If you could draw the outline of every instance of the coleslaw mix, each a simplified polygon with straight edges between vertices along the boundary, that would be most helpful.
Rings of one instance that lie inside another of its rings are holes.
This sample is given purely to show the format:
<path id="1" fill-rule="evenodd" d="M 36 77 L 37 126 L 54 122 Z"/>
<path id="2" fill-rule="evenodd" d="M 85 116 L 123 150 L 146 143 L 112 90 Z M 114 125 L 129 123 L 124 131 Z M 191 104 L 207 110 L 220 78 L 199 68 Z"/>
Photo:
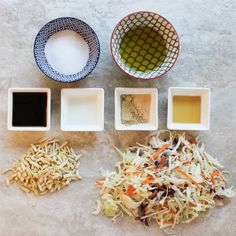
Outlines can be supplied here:
<path id="1" fill-rule="evenodd" d="M 102 171 L 102 178 L 95 182 L 101 187 L 100 198 L 97 202 L 97 208 L 94 212 L 95 216 L 101 212 L 108 217 L 112 217 L 114 220 L 125 213 L 130 216 L 141 221 L 148 226 L 152 220 L 156 221 L 160 228 L 164 228 L 169 226 L 173 227 L 180 223 L 188 223 L 203 213 L 219 204 L 223 204 L 223 197 L 232 197 L 234 194 L 232 187 L 227 188 L 227 183 L 223 174 L 223 167 L 221 163 L 204 151 L 204 145 L 197 139 L 187 138 L 184 133 L 174 132 L 162 130 L 148 137 L 146 145 L 138 144 L 134 147 L 130 147 L 123 153 L 117 149 L 122 158 L 116 165 L 116 171 Z"/>

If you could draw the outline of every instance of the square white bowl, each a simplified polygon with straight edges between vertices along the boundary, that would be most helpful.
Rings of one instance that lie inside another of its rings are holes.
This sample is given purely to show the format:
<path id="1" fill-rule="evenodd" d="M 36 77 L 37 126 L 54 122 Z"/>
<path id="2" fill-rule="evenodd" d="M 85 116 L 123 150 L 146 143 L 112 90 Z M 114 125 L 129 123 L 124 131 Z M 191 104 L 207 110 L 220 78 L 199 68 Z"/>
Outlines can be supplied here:
<path id="1" fill-rule="evenodd" d="M 210 89 L 208 88 L 203 88 L 183 87 L 170 87 L 168 91 L 168 112 L 167 125 L 168 129 L 173 130 L 209 130 L 210 128 Z M 201 110 L 200 123 L 175 123 L 173 120 L 173 97 L 175 96 L 200 96 L 201 98 Z"/>
<path id="2" fill-rule="evenodd" d="M 66 131 L 102 131 L 104 128 L 104 89 L 100 88 L 78 88 L 72 89 L 61 89 L 61 130 Z"/>
<path id="3" fill-rule="evenodd" d="M 8 93 L 8 115 L 7 122 L 8 130 L 15 131 L 46 131 L 50 130 L 51 110 L 51 90 L 48 88 L 9 88 Z M 16 93 L 46 93 L 47 95 L 46 122 L 46 126 L 13 126 L 13 94 Z"/>
<path id="4" fill-rule="evenodd" d="M 118 130 L 157 130 L 158 128 L 158 92 L 157 88 L 116 88 L 115 91 L 115 129 Z M 150 119 L 148 123 L 137 124 L 131 125 L 126 125 L 122 124 L 121 119 L 121 95 L 125 95 L 123 94 L 149 94 L 151 95 L 150 114 Z"/>

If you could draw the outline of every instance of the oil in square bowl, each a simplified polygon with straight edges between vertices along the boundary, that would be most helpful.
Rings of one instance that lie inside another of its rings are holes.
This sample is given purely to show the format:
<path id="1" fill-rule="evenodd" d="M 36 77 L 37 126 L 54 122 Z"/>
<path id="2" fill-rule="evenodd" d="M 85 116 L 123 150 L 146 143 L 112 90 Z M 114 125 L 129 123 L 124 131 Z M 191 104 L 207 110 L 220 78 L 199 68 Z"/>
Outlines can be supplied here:
<path id="1" fill-rule="evenodd" d="M 168 95 L 168 118 L 167 125 L 168 129 L 175 130 L 209 130 L 210 126 L 210 88 L 199 88 L 177 87 L 170 87 Z"/>
<path id="2" fill-rule="evenodd" d="M 158 126 L 158 99 L 157 101 L 158 92 L 156 88 L 115 88 L 115 128 L 118 130 L 157 130 Z"/>
<path id="3" fill-rule="evenodd" d="M 61 129 L 64 131 L 102 131 L 104 128 L 104 90 L 101 88 L 79 88 L 77 89 L 62 89 L 61 94 Z"/>
<path id="4" fill-rule="evenodd" d="M 50 129 L 50 110 L 51 94 L 50 89 L 46 88 L 10 88 L 8 92 L 8 129 L 16 131 L 46 131 Z"/>

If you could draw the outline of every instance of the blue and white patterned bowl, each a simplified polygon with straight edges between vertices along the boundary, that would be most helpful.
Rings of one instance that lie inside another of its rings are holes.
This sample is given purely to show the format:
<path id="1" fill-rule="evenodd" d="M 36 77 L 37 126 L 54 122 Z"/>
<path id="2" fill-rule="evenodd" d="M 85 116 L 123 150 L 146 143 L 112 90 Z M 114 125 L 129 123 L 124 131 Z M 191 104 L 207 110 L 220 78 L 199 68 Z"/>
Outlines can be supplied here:
<path id="1" fill-rule="evenodd" d="M 84 78 L 93 71 L 99 59 L 100 53 L 100 46 L 98 38 L 94 31 L 89 25 L 82 21 L 76 18 L 68 17 L 62 17 L 53 20 L 49 22 L 41 28 L 35 39 L 34 46 L 34 54 L 35 60 L 38 66 L 43 73 L 50 78 L 56 81 L 61 82 L 68 83 L 78 81 Z M 44 50 L 45 50 L 45 46 L 49 37 L 58 32 L 64 30 L 72 30 L 80 34 L 84 39 L 87 43 L 89 47 L 89 58 L 85 67 L 80 72 L 71 75 L 67 75 L 60 73 L 51 67 L 46 58 Z"/>

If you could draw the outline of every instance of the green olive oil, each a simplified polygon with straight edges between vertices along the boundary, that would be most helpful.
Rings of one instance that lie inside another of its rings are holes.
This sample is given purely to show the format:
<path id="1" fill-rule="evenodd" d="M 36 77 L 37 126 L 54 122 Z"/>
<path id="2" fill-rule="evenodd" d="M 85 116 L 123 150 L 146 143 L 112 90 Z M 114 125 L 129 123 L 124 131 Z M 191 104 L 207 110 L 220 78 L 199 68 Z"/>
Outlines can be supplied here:
<path id="1" fill-rule="evenodd" d="M 167 56 L 168 51 L 167 47 L 167 43 L 160 33 L 152 28 L 147 26 L 136 26 L 127 31 L 122 38 L 119 49 L 119 53 L 125 65 L 135 71 L 144 72 L 148 72 L 153 70 L 161 65 L 165 60 Z"/>

